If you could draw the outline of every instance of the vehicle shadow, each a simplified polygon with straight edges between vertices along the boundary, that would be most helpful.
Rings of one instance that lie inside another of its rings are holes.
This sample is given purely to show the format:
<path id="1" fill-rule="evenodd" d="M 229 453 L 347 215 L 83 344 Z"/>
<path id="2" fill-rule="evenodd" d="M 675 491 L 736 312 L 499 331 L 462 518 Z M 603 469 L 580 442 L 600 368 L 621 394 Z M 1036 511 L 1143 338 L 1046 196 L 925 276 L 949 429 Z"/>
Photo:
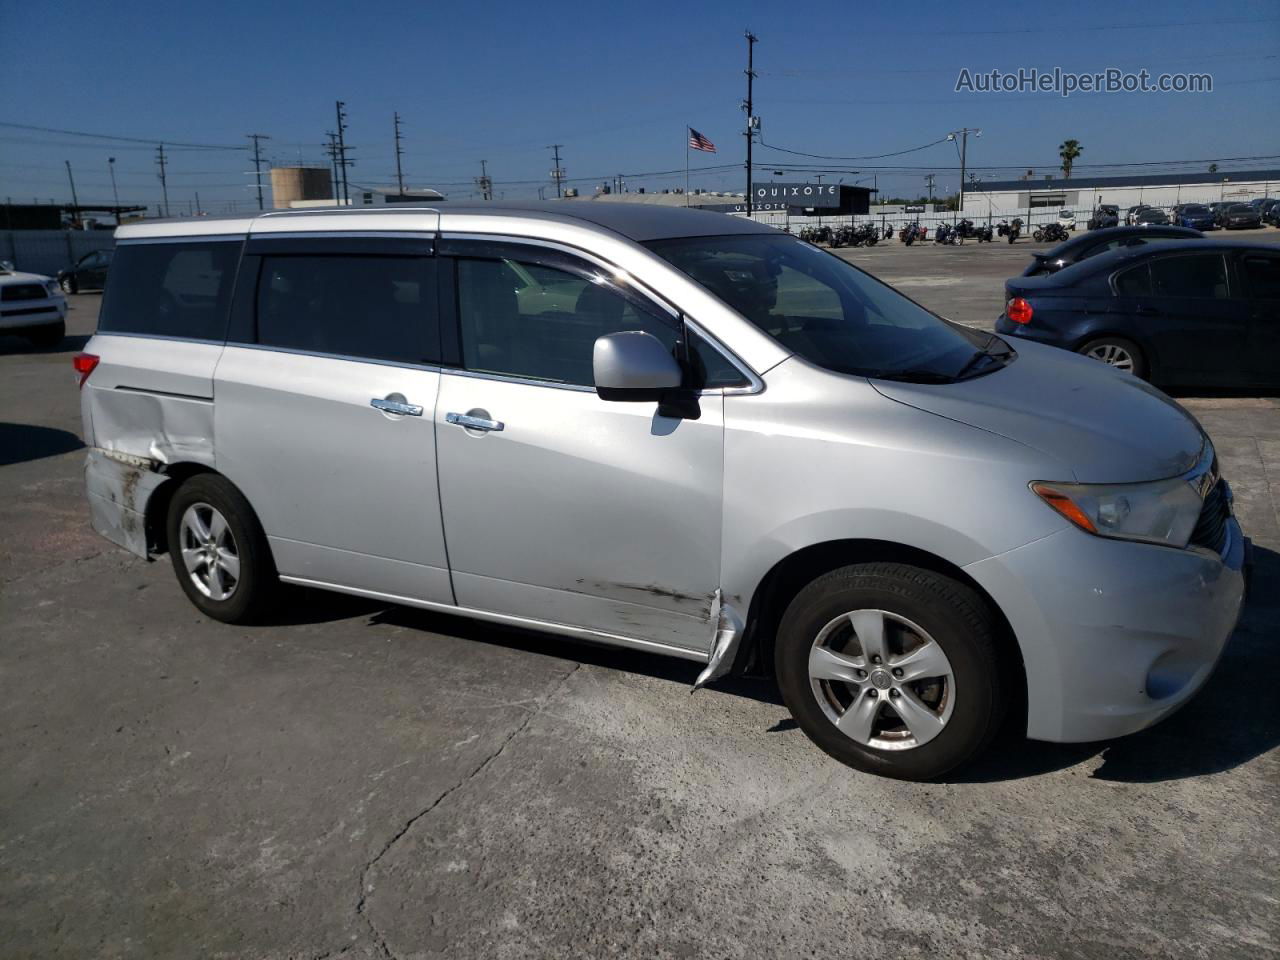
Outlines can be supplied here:
<path id="1" fill-rule="evenodd" d="M 1254 577 L 1245 612 L 1212 677 L 1193 699 L 1168 719 L 1147 730 L 1118 740 L 1084 744 L 1050 744 L 1011 737 L 947 782 L 969 783 L 1011 780 L 1053 772 L 1100 755 L 1102 762 L 1091 774 L 1092 778 L 1117 782 L 1149 783 L 1209 775 L 1230 770 L 1280 746 L 1280 700 L 1272 694 L 1280 680 L 1280 553 L 1256 547 Z"/>
<path id="2" fill-rule="evenodd" d="M 84 444 L 79 436 L 64 430 L 27 424 L 0 422 L 0 467 L 55 456 L 83 448 Z"/>
<path id="3" fill-rule="evenodd" d="M 11 335 L 0 335 L 0 354 L 8 355 L 73 353 L 81 351 L 90 338 L 90 335 L 75 335 L 65 336 L 57 345 L 48 347 L 38 347 L 23 337 Z"/>

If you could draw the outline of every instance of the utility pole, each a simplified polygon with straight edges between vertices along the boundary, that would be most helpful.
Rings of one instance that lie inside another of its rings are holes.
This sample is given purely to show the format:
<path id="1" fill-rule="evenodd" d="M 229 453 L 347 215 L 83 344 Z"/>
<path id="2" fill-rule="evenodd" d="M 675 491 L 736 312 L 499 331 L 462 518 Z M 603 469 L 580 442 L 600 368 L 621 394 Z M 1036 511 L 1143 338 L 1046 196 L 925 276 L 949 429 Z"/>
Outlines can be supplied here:
<path id="1" fill-rule="evenodd" d="M 65 161 L 71 190 L 73 210 L 72 214 L 73 218 L 73 222 L 79 222 L 79 206 L 71 166 L 69 160 Z"/>
<path id="2" fill-rule="evenodd" d="M 967 137 L 971 132 L 977 137 L 981 137 L 981 130 L 966 127 L 949 134 L 948 138 L 952 140 L 960 139 L 960 183 L 958 197 L 957 212 L 963 213 L 964 190 L 967 148 Z"/>
<path id="3" fill-rule="evenodd" d="M 401 162 L 402 154 L 400 127 L 401 121 L 397 111 L 394 115 L 394 130 L 396 169 L 398 187 L 400 196 L 404 196 L 404 185 Z"/>
<path id="4" fill-rule="evenodd" d="M 113 197 L 115 204 L 115 213 L 117 220 L 117 225 L 119 225 L 120 219 L 120 206 L 118 197 L 118 193 L 114 171 L 115 157 L 109 157 L 108 160 L 110 176 L 113 190 Z"/>
<path id="5" fill-rule="evenodd" d="M 553 150 L 554 162 L 554 167 L 551 172 L 551 176 L 555 183 L 558 198 L 562 198 L 562 184 L 565 172 L 561 167 L 560 162 L 559 149 L 564 145 L 560 144 L 553 144 L 547 148 Z"/>
<path id="6" fill-rule="evenodd" d="M 338 156 L 337 163 L 340 169 L 342 188 L 342 203 L 349 204 L 349 194 L 347 174 L 347 170 L 349 163 L 346 156 L 345 133 L 346 126 L 345 121 L 345 114 L 343 108 L 346 104 L 342 101 L 335 101 L 337 124 L 337 150 Z"/>
<path id="7" fill-rule="evenodd" d="M 167 193 L 166 166 L 166 158 L 164 152 L 163 142 L 157 146 L 157 158 L 156 162 L 159 168 L 159 176 L 162 186 L 162 190 L 164 213 L 165 218 L 169 217 L 169 205 Z"/>
<path id="8" fill-rule="evenodd" d="M 339 177 L 337 139 L 337 135 L 332 132 L 326 132 L 329 141 L 326 151 L 331 160 L 332 168 L 332 187 L 335 204 L 339 202 L 340 198 L 339 189 Z"/>
<path id="9" fill-rule="evenodd" d="M 481 193 L 482 199 L 487 201 L 493 199 L 492 192 L 492 182 L 487 173 L 486 160 L 481 160 L 482 173 L 480 177 L 476 178 L 475 182 Z"/>
<path id="10" fill-rule="evenodd" d="M 743 108 L 747 117 L 747 121 L 745 133 L 746 141 L 746 210 L 749 218 L 753 212 L 752 181 L 753 177 L 752 158 L 752 148 L 755 128 L 758 122 L 753 113 L 753 81 L 756 75 L 753 69 L 753 46 L 759 39 L 747 29 L 745 36 L 748 46 L 748 62 L 746 71 L 747 81 L 747 96 Z"/>
<path id="11" fill-rule="evenodd" d="M 928 201 L 930 206 L 932 206 L 933 198 L 933 194 L 935 186 L 935 175 L 929 174 L 924 177 L 927 185 L 928 193 Z"/>
<path id="12" fill-rule="evenodd" d="M 260 211 L 264 209 L 264 203 L 260 167 L 261 158 L 260 155 L 260 141 L 263 139 L 271 139 L 266 135 L 255 133 L 246 136 L 253 141 L 253 145 L 258 208 Z"/>

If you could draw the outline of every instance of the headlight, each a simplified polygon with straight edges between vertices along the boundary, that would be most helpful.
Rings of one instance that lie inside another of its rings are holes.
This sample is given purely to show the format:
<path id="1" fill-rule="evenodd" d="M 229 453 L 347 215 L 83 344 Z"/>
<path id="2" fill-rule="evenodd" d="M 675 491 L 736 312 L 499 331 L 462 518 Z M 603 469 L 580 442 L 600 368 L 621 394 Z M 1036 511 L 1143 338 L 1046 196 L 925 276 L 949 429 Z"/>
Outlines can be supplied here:
<path id="1" fill-rule="evenodd" d="M 56 297 L 61 296 L 61 291 L 57 281 L 52 280 L 44 282 L 44 286 L 46 291 L 50 297 Z"/>
<path id="2" fill-rule="evenodd" d="M 1079 528 L 1098 536 L 1167 545 L 1180 548 L 1186 547 L 1198 520 L 1203 504 L 1201 496 L 1184 477 L 1148 483 L 1104 485 L 1036 482 L 1030 488 L 1052 508 Z"/>

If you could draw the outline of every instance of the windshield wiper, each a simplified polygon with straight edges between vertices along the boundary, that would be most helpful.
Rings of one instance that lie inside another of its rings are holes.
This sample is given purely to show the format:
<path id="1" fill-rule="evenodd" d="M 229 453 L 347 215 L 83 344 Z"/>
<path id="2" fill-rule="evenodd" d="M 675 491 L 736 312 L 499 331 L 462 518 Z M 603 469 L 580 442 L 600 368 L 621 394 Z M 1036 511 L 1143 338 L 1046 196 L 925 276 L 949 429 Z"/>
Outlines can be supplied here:
<path id="1" fill-rule="evenodd" d="M 872 379 L 921 383 L 951 383 L 957 380 L 955 376 L 930 369 L 918 368 L 910 368 L 903 370 L 893 370 L 873 371 L 864 375 Z"/>
<path id="2" fill-rule="evenodd" d="M 976 351 L 954 376 L 956 380 L 964 379 L 967 374 L 975 370 L 984 359 L 1001 360 L 1013 354 L 1012 348 L 1006 345 L 992 334 L 985 346 L 981 349 Z M 991 349 L 994 343 L 1001 343 L 1005 349 L 995 351 Z"/>

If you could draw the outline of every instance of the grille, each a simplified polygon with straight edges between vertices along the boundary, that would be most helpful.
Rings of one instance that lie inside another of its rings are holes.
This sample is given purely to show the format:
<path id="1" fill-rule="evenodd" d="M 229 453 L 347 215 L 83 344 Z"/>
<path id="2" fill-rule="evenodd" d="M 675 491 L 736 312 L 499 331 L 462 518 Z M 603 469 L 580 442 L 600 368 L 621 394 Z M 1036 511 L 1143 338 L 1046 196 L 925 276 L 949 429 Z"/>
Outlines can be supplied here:
<path id="1" fill-rule="evenodd" d="M 57 314 L 57 308 L 53 306 L 41 306 L 37 307 L 0 311 L 0 316 L 7 318 L 22 316 L 44 314 Z"/>
<path id="2" fill-rule="evenodd" d="M 1229 496 L 1225 487 L 1225 480 L 1220 478 L 1205 497 L 1199 518 L 1190 539 L 1190 544 L 1208 548 L 1221 553 L 1226 537 L 1230 512 Z"/>
<path id="3" fill-rule="evenodd" d="M 14 284 L 0 287 L 0 299 L 7 302 L 46 299 L 48 294 L 44 286 L 39 284 Z"/>

